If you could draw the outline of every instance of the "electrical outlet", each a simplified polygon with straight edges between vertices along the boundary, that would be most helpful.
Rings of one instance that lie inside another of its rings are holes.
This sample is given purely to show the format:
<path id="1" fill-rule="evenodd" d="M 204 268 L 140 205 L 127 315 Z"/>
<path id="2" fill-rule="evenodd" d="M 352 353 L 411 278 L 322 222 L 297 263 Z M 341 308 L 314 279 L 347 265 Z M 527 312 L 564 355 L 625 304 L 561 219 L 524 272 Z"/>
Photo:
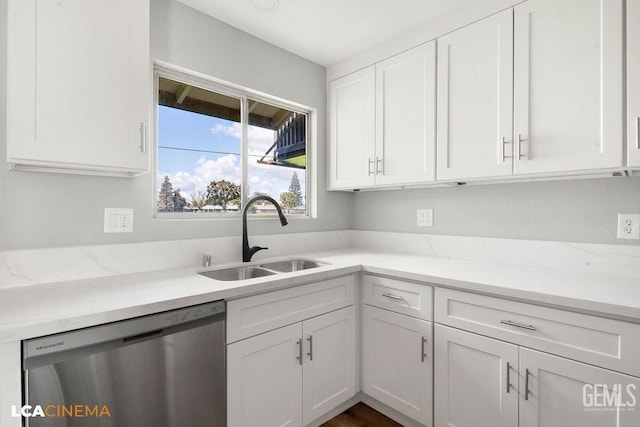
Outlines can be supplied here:
<path id="1" fill-rule="evenodd" d="M 134 211 L 133 209 L 119 208 L 105 208 L 104 219 L 104 233 L 116 233 L 133 232 L 133 217 Z"/>
<path id="2" fill-rule="evenodd" d="M 618 214 L 618 230 L 617 237 L 620 239 L 640 239 L 640 214 Z"/>
<path id="3" fill-rule="evenodd" d="M 417 209 L 416 214 L 417 212 L 417 226 L 421 226 L 432 227 L 433 225 L 433 209 Z"/>

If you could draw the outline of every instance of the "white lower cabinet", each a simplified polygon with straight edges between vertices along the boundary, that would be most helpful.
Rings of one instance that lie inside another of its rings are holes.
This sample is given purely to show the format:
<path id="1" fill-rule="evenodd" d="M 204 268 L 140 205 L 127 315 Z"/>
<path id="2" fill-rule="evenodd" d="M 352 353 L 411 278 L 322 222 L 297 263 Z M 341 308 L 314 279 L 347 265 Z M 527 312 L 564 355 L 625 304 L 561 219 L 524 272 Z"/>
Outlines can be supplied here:
<path id="1" fill-rule="evenodd" d="M 640 379 L 601 368 L 441 325 L 435 325 L 435 426 L 476 427 L 575 427 L 635 427 L 640 425 L 640 412 L 637 407 L 640 402 Z"/>
<path id="2" fill-rule="evenodd" d="M 597 367 L 521 347 L 519 363 L 521 380 L 520 405 L 520 427 L 640 427 L 640 378 L 633 377 Z"/>
<path id="3" fill-rule="evenodd" d="M 424 425 L 432 425 L 432 378 L 433 372 L 432 345 L 432 322 L 365 305 L 363 315 L 363 331 L 364 335 L 362 353 L 363 365 L 363 391 L 368 395 Z"/>
<path id="4" fill-rule="evenodd" d="M 435 426 L 476 427 L 516 427 L 518 423 L 518 377 L 517 373 L 518 347 L 514 345 L 456 329 L 435 324 L 434 376 L 435 400 Z"/>
<path id="5" fill-rule="evenodd" d="M 355 375 L 356 368 L 355 353 L 355 327 L 354 308 L 351 306 L 227 345 L 227 376 L 228 426 L 241 427 L 300 426 L 306 425 L 356 394 Z"/>
<path id="6" fill-rule="evenodd" d="M 248 339 L 228 345 L 227 353 L 228 361 L 227 376 L 228 426 L 302 426 L 302 367 L 296 359 L 299 355 L 302 332 L 302 324 L 298 323 Z"/>

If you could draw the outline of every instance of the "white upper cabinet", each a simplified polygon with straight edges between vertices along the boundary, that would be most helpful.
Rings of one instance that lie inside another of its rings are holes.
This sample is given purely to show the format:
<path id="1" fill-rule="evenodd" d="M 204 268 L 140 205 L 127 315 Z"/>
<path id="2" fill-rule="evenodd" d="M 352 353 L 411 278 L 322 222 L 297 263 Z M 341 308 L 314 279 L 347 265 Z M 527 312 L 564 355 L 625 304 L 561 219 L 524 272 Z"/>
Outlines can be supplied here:
<path id="1" fill-rule="evenodd" d="M 640 0 L 627 0 L 627 24 L 626 28 L 627 32 L 627 105 L 628 109 L 627 124 L 628 167 L 640 167 L 640 24 Z"/>
<path id="2" fill-rule="evenodd" d="M 376 116 L 375 183 L 381 185 L 418 183 L 434 181 L 435 175 L 435 41 L 423 45 L 376 64 Z"/>
<path id="3" fill-rule="evenodd" d="M 515 107 L 514 128 L 515 141 L 514 174 L 522 174 L 565 172 L 623 167 L 623 0 L 530 0 L 515 7 L 514 44 L 514 103 Z"/>
<path id="4" fill-rule="evenodd" d="M 437 174 L 438 180 L 449 180 L 503 176 L 512 174 L 511 149 L 513 109 L 513 10 L 508 10 L 458 30 L 438 39 L 438 59 Z"/>
<path id="5" fill-rule="evenodd" d="M 434 182 L 435 175 L 435 42 L 431 41 L 374 65 L 330 82 L 329 86 L 330 106 L 330 142 L 329 189 L 348 189 Z"/>
<path id="6" fill-rule="evenodd" d="M 329 173 L 329 189 L 347 189 L 372 186 L 374 182 L 373 162 L 375 162 L 374 145 L 375 123 L 375 67 L 371 66 L 342 78 L 332 81 L 329 86 L 330 106 L 330 150 Z"/>
<path id="7" fill-rule="evenodd" d="M 8 0 L 8 35 L 7 94 L 9 107 L 7 117 L 7 161 L 16 168 L 129 176 L 149 171 L 148 142 L 151 74 L 149 58 L 149 0 L 80 1 L 30 0 Z"/>

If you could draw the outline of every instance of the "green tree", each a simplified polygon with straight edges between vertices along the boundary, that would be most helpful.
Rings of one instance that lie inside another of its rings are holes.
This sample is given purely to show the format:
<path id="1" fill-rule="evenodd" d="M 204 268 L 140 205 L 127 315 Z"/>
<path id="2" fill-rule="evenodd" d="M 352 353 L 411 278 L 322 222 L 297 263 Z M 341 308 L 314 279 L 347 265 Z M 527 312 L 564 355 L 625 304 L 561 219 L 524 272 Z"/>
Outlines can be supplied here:
<path id="1" fill-rule="evenodd" d="M 295 206 L 300 206 L 303 204 L 303 200 L 301 188 L 299 180 L 296 171 L 294 171 L 290 183 L 289 188 L 289 192 L 293 194 L 295 198 Z"/>
<path id="2" fill-rule="evenodd" d="M 165 176 L 160 189 L 158 196 L 158 203 L 157 207 L 159 212 L 170 212 L 174 210 L 174 191 L 171 183 L 168 176 Z"/>
<path id="3" fill-rule="evenodd" d="M 209 202 L 220 205 L 225 212 L 228 205 L 231 201 L 240 199 L 240 186 L 225 180 L 219 181 L 212 181 L 207 188 L 207 195 Z"/>
<path id="4" fill-rule="evenodd" d="M 206 192 L 201 190 L 200 190 L 190 193 L 191 205 L 191 206 L 199 211 L 207 204 L 208 197 Z"/>
<path id="5" fill-rule="evenodd" d="M 176 189 L 174 192 L 173 199 L 173 210 L 177 212 L 182 212 L 187 204 L 187 200 L 180 193 L 180 189 Z"/>
<path id="6" fill-rule="evenodd" d="M 280 204 L 281 204 L 283 208 L 285 208 L 288 213 L 291 208 L 298 206 L 296 198 L 294 193 L 289 191 L 290 192 L 285 192 L 281 193 L 279 198 L 280 200 Z"/>

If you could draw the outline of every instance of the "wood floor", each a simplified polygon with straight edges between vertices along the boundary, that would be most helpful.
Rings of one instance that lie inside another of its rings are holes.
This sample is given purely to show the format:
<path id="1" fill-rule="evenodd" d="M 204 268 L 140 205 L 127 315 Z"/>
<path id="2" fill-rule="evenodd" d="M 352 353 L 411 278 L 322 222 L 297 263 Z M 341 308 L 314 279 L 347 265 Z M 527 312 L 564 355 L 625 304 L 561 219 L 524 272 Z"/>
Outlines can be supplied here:
<path id="1" fill-rule="evenodd" d="M 322 425 L 319 427 L 402 427 L 402 425 L 390 419 L 368 406 L 361 402 L 360 402 Z"/>

